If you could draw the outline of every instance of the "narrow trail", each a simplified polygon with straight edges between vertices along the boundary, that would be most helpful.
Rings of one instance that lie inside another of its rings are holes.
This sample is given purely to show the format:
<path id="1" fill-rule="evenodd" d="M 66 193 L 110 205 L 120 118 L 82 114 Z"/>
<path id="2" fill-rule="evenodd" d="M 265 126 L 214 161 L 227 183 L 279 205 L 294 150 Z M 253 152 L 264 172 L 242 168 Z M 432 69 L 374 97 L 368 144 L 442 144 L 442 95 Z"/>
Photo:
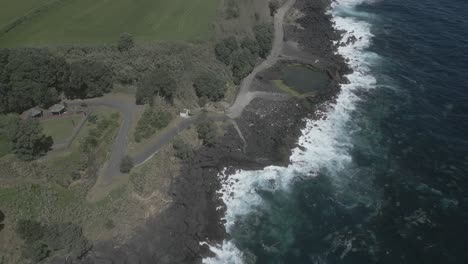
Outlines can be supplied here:
<path id="1" fill-rule="evenodd" d="M 283 6 L 278 9 L 274 17 L 274 37 L 272 45 L 272 49 L 269 55 L 263 62 L 256 66 L 253 70 L 241 83 L 238 95 L 233 105 L 228 109 L 227 114 L 230 118 L 238 118 L 242 113 L 244 109 L 253 99 L 262 95 L 255 92 L 250 92 L 249 90 L 255 77 L 258 73 L 267 69 L 273 66 L 278 60 L 282 51 L 284 44 L 284 19 L 286 14 L 296 1 L 297 0 L 288 0 Z"/>

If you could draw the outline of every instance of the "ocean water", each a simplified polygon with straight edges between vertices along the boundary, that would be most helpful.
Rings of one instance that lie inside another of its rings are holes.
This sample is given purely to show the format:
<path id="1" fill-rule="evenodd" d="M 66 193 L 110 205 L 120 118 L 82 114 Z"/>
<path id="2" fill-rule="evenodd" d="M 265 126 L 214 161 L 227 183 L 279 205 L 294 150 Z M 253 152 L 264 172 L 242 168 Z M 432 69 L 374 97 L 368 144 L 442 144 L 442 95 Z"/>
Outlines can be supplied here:
<path id="1" fill-rule="evenodd" d="M 221 245 L 209 245 L 216 257 L 203 259 L 205 263 L 468 263 L 468 4 L 467 0 L 389 0 L 375 1 L 353 0 L 336 0 L 330 9 L 336 28 L 345 31 L 343 41 L 353 34 L 359 41 L 339 49 L 339 53 L 348 59 L 355 72 L 347 76 L 351 83 L 343 85 L 335 105 L 329 105 L 324 120 L 309 121 L 298 142 L 306 149 L 294 149 L 291 158 L 291 165 L 287 167 L 272 166 L 260 171 L 239 171 L 228 179 L 220 192 L 227 207 L 225 218 L 227 231 L 232 236 Z"/>

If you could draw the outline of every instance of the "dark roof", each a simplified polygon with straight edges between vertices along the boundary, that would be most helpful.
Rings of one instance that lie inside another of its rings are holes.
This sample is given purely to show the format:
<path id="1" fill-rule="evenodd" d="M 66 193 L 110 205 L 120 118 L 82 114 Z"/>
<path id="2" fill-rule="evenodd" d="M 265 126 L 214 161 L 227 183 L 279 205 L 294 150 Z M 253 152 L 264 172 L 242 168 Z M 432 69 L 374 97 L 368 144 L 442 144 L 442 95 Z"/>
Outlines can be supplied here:
<path id="1" fill-rule="evenodd" d="M 65 106 L 61 104 L 56 104 L 54 105 L 49 108 L 49 112 L 55 113 L 56 112 L 60 112 L 64 110 L 65 108 Z"/>

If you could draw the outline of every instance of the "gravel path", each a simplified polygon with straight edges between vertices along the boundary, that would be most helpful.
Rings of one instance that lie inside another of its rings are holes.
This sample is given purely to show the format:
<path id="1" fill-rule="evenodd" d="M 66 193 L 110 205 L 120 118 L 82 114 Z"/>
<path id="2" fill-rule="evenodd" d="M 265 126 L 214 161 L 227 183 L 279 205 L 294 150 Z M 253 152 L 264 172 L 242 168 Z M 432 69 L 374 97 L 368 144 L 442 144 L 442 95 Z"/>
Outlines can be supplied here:
<path id="1" fill-rule="evenodd" d="M 284 30 L 283 28 L 285 15 L 294 4 L 296 0 L 288 0 L 282 7 L 278 9 L 275 15 L 274 20 L 274 39 L 272 45 L 272 49 L 270 53 L 266 59 L 260 64 L 256 66 L 250 74 L 242 81 L 240 86 L 239 93 L 234 103 L 227 112 L 227 115 L 232 118 L 237 118 L 241 115 L 243 110 L 254 98 L 259 97 L 265 96 L 265 93 L 254 92 L 250 92 L 249 89 L 255 77 L 258 73 L 267 69 L 273 66 L 278 60 L 283 48 L 284 42 Z"/>

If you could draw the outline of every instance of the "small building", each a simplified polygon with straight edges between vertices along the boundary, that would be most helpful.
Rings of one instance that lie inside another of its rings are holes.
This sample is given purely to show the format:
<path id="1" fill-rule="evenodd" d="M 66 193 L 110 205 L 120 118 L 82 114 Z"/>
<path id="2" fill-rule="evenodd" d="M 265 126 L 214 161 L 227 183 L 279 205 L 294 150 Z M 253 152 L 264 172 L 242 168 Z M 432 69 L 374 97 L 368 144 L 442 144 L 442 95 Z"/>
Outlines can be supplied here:
<path id="1" fill-rule="evenodd" d="M 30 111 L 30 117 L 34 118 L 38 118 L 43 116 L 43 110 L 38 108 L 32 108 Z"/>
<path id="2" fill-rule="evenodd" d="M 184 111 L 180 112 L 180 116 L 184 118 L 189 118 L 190 116 L 190 111 L 188 109 L 184 109 Z"/>
<path id="3" fill-rule="evenodd" d="M 64 113 L 65 111 L 65 106 L 62 104 L 56 104 L 54 105 L 49 108 L 49 112 L 54 115 L 60 115 Z"/>

